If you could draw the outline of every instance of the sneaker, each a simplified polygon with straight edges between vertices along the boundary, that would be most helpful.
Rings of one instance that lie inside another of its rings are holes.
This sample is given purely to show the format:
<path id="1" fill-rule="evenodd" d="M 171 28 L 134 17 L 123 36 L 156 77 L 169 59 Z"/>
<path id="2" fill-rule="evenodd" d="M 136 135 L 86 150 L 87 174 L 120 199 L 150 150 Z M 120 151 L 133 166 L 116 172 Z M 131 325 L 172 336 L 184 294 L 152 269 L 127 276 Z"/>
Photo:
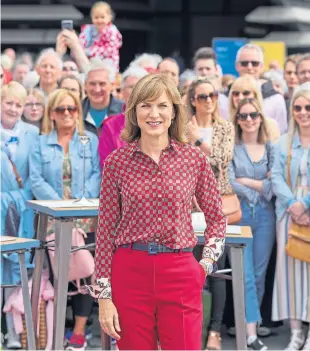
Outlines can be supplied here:
<path id="1" fill-rule="evenodd" d="M 268 348 L 262 341 L 257 338 L 251 343 L 248 343 L 248 347 L 249 347 L 253 350 L 260 350 L 265 351 L 263 350 L 268 350 Z"/>
<path id="2" fill-rule="evenodd" d="M 296 330 L 292 330 L 292 332 L 290 342 L 286 349 L 284 350 L 296 351 L 300 350 L 305 342 L 305 336 L 302 330 L 300 330 L 294 329 Z M 306 350 L 305 348 L 304 350 Z"/>
<path id="3" fill-rule="evenodd" d="M 8 334 L 5 335 L 6 343 L 6 348 L 9 349 L 21 349 L 21 344 L 19 340 L 15 338 Z"/>
<path id="4" fill-rule="evenodd" d="M 66 347 L 66 350 L 79 351 L 84 351 L 87 344 L 86 339 L 84 335 L 80 335 L 72 334 L 72 335 Z"/>
<path id="5" fill-rule="evenodd" d="M 269 337 L 271 334 L 271 329 L 267 327 L 262 325 L 258 325 L 257 328 L 257 335 L 260 337 Z"/>

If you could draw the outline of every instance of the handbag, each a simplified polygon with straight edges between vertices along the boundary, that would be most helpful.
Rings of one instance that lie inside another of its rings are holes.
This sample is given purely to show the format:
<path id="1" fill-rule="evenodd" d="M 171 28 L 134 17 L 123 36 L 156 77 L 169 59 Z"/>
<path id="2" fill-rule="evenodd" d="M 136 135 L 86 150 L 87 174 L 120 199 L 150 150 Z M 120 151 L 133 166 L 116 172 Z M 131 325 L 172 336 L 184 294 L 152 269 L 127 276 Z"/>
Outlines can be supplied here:
<path id="1" fill-rule="evenodd" d="M 310 226 L 303 226 L 296 223 L 292 221 L 289 226 L 288 236 L 288 240 L 286 246 L 286 251 L 287 255 L 293 258 L 297 259 L 301 261 L 310 263 Z M 290 166 L 292 153 L 291 148 L 287 160 L 287 183 L 290 188 L 292 187 L 291 183 L 290 170 Z"/>
<path id="2" fill-rule="evenodd" d="M 239 199 L 238 198 L 236 194 L 231 194 L 229 195 L 223 195 L 222 198 L 222 209 L 227 218 L 227 224 L 234 224 L 240 221 L 242 217 L 242 212 Z"/>

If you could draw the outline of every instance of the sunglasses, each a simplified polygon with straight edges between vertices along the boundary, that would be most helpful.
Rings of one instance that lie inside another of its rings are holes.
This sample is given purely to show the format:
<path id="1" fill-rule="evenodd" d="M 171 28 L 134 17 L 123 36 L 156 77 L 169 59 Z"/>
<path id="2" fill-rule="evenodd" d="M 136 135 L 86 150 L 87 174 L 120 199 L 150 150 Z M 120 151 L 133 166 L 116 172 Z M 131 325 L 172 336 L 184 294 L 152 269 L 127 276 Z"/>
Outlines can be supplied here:
<path id="1" fill-rule="evenodd" d="M 56 107 L 54 110 L 57 114 L 62 115 L 64 115 L 67 110 L 72 116 L 72 114 L 77 112 L 78 109 L 77 106 L 70 106 L 64 107 L 60 106 L 62 107 Z"/>
<path id="2" fill-rule="evenodd" d="M 36 102 L 38 103 L 27 103 L 26 102 L 25 107 L 35 108 L 33 107 L 38 108 L 45 106 L 43 105 L 45 104 L 40 103 Z"/>
<path id="3" fill-rule="evenodd" d="M 203 101 L 203 103 L 207 102 L 209 98 L 213 101 L 215 101 L 218 97 L 218 92 L 214 91 L 216 92 L 212 92 L 209 94 L 200 94 L 196 96 L 196 100 L 200 103 L 202 103 Z"/>
<path id="4" fill-rule="evenodd" d="M 241 61 L 239 62 L 242 67 L 248 67 L 250 63 L 252 63 L 250 64 L 254 67 L 258 67 L 260 64 L 260 62 L 259 61 Z"/>
<path id="5" fill-rule="evenodd" d="M 239 113 L 237 114 L 237 118 L 242 121 L 246 121 L 248 118 L 249 115 L 252 120 L 253 120 L 257 119 L 260 115 L 261 114 L 257 111 L 249 113 Z"/>
<path id="6" fill-rule="evenodd" d="M 71 66 L 67 67 L 63 67 L 63 71 L 76 71 L 78 70 L 74 67 L 69 67 Z"/>
<path id="7" fill-rule="evenodd" d="M 299 105 L 293 105 L 293 111 L 296 112 L 301 112 L 303 108 L 307 111 L 305 112 L 310 112 L 310 105 L 306 105 L 303 107 Z"/>
<path id="8" fill-rule="evenodd" d="M 242 91 L 244 92 L 236 91 L 232 91 L 232 96 L 237 97 L 239 97 L 240 93 L 241 94 L 244 96 L 249 96 L 251 93 L 251 91 L 247 90 Z"/>

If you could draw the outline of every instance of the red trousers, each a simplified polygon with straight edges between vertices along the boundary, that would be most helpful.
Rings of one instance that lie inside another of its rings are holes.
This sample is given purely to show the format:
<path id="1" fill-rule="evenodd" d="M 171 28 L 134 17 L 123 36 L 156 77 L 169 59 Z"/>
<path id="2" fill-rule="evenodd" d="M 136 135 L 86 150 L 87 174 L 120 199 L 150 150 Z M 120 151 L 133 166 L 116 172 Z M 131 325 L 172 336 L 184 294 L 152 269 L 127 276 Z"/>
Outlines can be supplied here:
<path id="1" fill-rule="evenodd" d="M 119 350 L 156 350 L 158 339 L 163 350 L 201 350 L 202 326 L 202 290 L 205 279 L 205 274 L 203 269 L 196 260 L 192 253 L 162 253 L 151 256 L 148 252 L 133 250 L 129 248 L 119 248 L 114 255 L 112 263 L 112 298 L 119 314 L 121 330 L 121 338 L 118 342 Z"/>

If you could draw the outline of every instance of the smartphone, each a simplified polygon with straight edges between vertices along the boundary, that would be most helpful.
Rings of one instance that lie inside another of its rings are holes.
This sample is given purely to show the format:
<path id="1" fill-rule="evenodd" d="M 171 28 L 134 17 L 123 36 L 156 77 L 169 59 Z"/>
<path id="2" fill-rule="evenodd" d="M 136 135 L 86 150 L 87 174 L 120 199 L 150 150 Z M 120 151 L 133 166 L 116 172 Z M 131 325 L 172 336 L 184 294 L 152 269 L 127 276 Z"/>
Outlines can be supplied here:
<path id="1" fill-rule="evenodd" d="M 73 21 L 71 20 L 62 20 L 61 23 L 61 29 L 73 30 Z"/>

